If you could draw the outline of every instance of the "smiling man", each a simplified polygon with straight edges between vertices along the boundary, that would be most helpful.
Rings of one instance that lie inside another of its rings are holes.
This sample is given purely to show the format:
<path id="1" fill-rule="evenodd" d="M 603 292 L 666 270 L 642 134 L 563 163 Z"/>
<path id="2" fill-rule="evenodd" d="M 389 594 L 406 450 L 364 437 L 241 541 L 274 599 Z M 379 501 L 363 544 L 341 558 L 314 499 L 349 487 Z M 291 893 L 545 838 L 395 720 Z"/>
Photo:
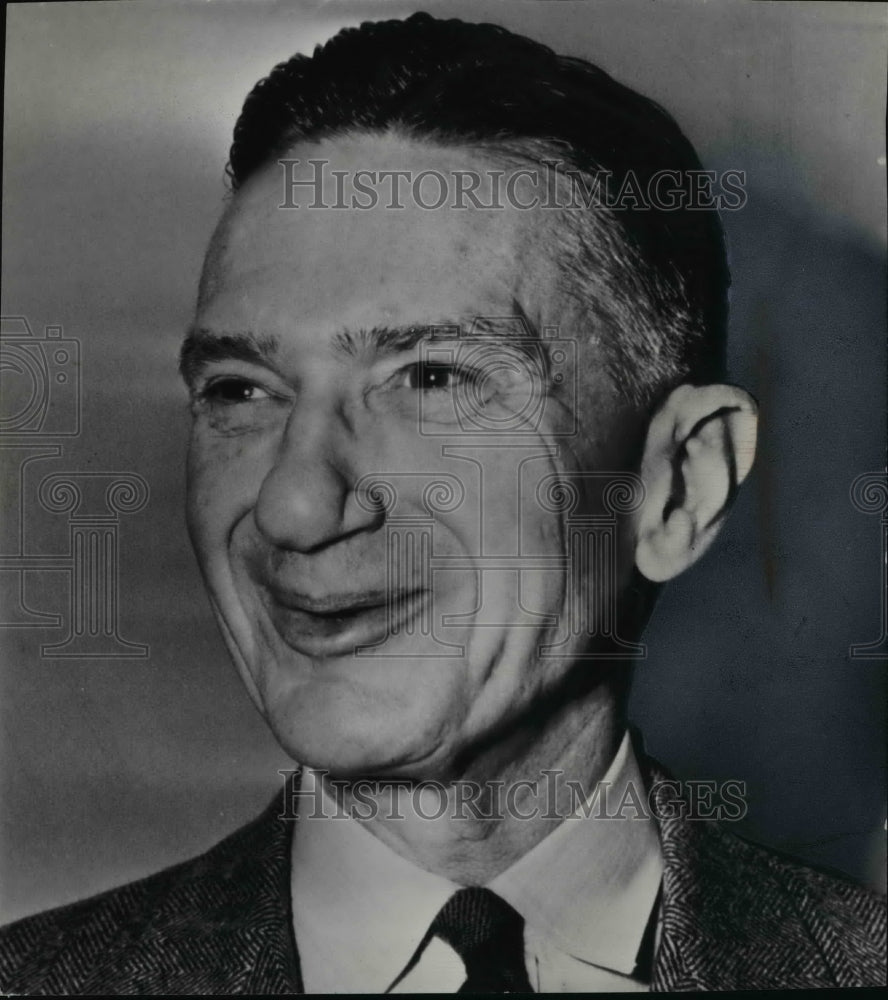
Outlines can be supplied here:
<path id="1" fill-rule="evenodd" d="M 625 710 L 632 662 L 659 586 L 689 567 L 710 547 L 753 460 L 757 409 L 745 391 L 721 382 L 728 276 L 718 218 L 693 150 L 666 112 L 589 65 L 497 28 L 418 16 L 345 30 L 313 54 L 281 65 L 248 96 L 231 149 L 232 198 L 211 241 L 181 365 L 192 399 L 187 521 L 220 629 L 251 698 L 298 768 L 266 814 L 200 858 L 81 904 L 25 920 L 4 932 L 2 987 L 10 992 L 175 993 L 598 991 L 863 985 L 884 982 L 884 904 L 864 890 L 731 837 L 712 822 L 719 809 L 668 778 L 629 734 Z"/>

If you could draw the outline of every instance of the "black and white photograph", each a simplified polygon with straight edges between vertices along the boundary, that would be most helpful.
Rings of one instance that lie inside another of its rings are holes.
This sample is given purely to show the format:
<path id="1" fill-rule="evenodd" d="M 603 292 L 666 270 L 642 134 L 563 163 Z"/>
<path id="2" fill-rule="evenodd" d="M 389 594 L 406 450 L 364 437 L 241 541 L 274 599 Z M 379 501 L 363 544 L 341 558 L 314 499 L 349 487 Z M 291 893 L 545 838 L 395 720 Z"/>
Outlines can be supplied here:
<path id="1" fill-rule="evenodd" d="M 28 996 L 692 992 L 886 987 L 886 683 L 888 616 L 886 71 L 888 3 L 726 0 L 81 0 L 5 4 L 0 367 L 0 994 Z"/>

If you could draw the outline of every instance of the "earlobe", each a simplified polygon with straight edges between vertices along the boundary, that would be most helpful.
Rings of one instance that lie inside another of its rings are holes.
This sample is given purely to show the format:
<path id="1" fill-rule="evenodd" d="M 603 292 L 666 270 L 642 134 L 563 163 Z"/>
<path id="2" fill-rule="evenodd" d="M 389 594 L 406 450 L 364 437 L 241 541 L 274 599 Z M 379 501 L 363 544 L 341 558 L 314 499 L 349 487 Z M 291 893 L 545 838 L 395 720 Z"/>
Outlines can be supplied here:
<path id="1" fill-rule="evenodd" d="M 636 566 L 652 582 L 665 582 L 685 570 L 704 554 L 718 535 L 739 487 L 751 469 L 754 456 L 757 421 L 756 405 L 751 396 L 737 387 L 724 385 L 682 386 L 673 391 L 651 421 L 640 471 L 647 495 L 637 523 Z"/>
<path id="2" fill-rule="evenodd" d="M 677 508 L 668 515 L 663 523 L 653 530 L 647 529 L 639 537 L 636 550 L 636 566 L 645 577 L 655 583 L 663 582 L 677 575 L 690 564 L 694 538 L 693 521 L 690 515 L 682 508 Z"/>

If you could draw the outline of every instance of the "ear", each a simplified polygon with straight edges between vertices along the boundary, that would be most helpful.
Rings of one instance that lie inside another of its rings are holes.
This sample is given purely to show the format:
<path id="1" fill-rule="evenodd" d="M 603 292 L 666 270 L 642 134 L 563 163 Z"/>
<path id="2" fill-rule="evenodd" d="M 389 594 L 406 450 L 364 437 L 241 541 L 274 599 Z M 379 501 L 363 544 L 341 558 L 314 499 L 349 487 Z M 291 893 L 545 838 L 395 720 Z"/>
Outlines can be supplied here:
<path id="1" fill-rule="evenodd" d="M 654 583 L 669 580 L 693 564 L 711 545 L 723 524 L 738 489 L 753 465 L 757 426 L 757 407 L 751 396 L 741 389 L 729 385 L 681 386 L 674 390 L 656 413 L 649 428 L 640 470 L 645 489 L 645 501 L 637 521 L 635 564 L 641 573 Z"/>

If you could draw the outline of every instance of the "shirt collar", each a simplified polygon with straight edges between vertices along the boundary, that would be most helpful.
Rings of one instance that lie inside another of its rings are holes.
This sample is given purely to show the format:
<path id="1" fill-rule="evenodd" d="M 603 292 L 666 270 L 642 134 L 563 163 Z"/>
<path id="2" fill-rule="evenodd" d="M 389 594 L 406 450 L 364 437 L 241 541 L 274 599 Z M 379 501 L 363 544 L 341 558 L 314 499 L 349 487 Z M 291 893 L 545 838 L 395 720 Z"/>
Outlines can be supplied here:
<path id="1" fill-rule="evenodd" d="M 579 809 L 513 865 L 489 883 L 489 888 L 508 901 L 525 919 L 527 926 L 574 958 L 627 975 L 635 969 L 640 947 L 660 886 L 663 864 L 657 827 L 647 807 L 646 791 L 627 731 L 606 774 L 586 798 L 586 810 Z"/>
<path id="2" fill-rule="evenodd" d="M 409 863 L 351 817 L 315 819 L 302 816 L 293 839 L 292 880 L 294 926 L 306 983 L 315 992 L 384 992 L 406 966 L 438 911 L 459 885 Z M 603 818 L 603 805 L 586 816 L 579 810 L 488 885 L 521 913 L 530 929 L 576 959 L 628 975 L 632 973 L 661 880 L 662 860 L 656 826 L 650 816 L 638 817 L 632 809 L 624 810 L 624 818 Z M 608 812 L 612 814 L 632 782 L 640 800 L 647 800 L 628 732 L 599 787 L 607 787 Z M 318 777 L 309 770 L 303 771 L 303 792 L 311 792 Z"/>
<path id="3" fill-rule="evenodd" d="M 460 886 L 411 864 L 352 818 L 316 818 L 301 816 L 293 838 L 292 881 L 294 928 L 306 985 L 313 992 L 384 993 L 408 963 L 438 911 Z M 304 770 L 302 791 L 314 794 L 315 782 L 321 781 L 312 771 Z"/>

